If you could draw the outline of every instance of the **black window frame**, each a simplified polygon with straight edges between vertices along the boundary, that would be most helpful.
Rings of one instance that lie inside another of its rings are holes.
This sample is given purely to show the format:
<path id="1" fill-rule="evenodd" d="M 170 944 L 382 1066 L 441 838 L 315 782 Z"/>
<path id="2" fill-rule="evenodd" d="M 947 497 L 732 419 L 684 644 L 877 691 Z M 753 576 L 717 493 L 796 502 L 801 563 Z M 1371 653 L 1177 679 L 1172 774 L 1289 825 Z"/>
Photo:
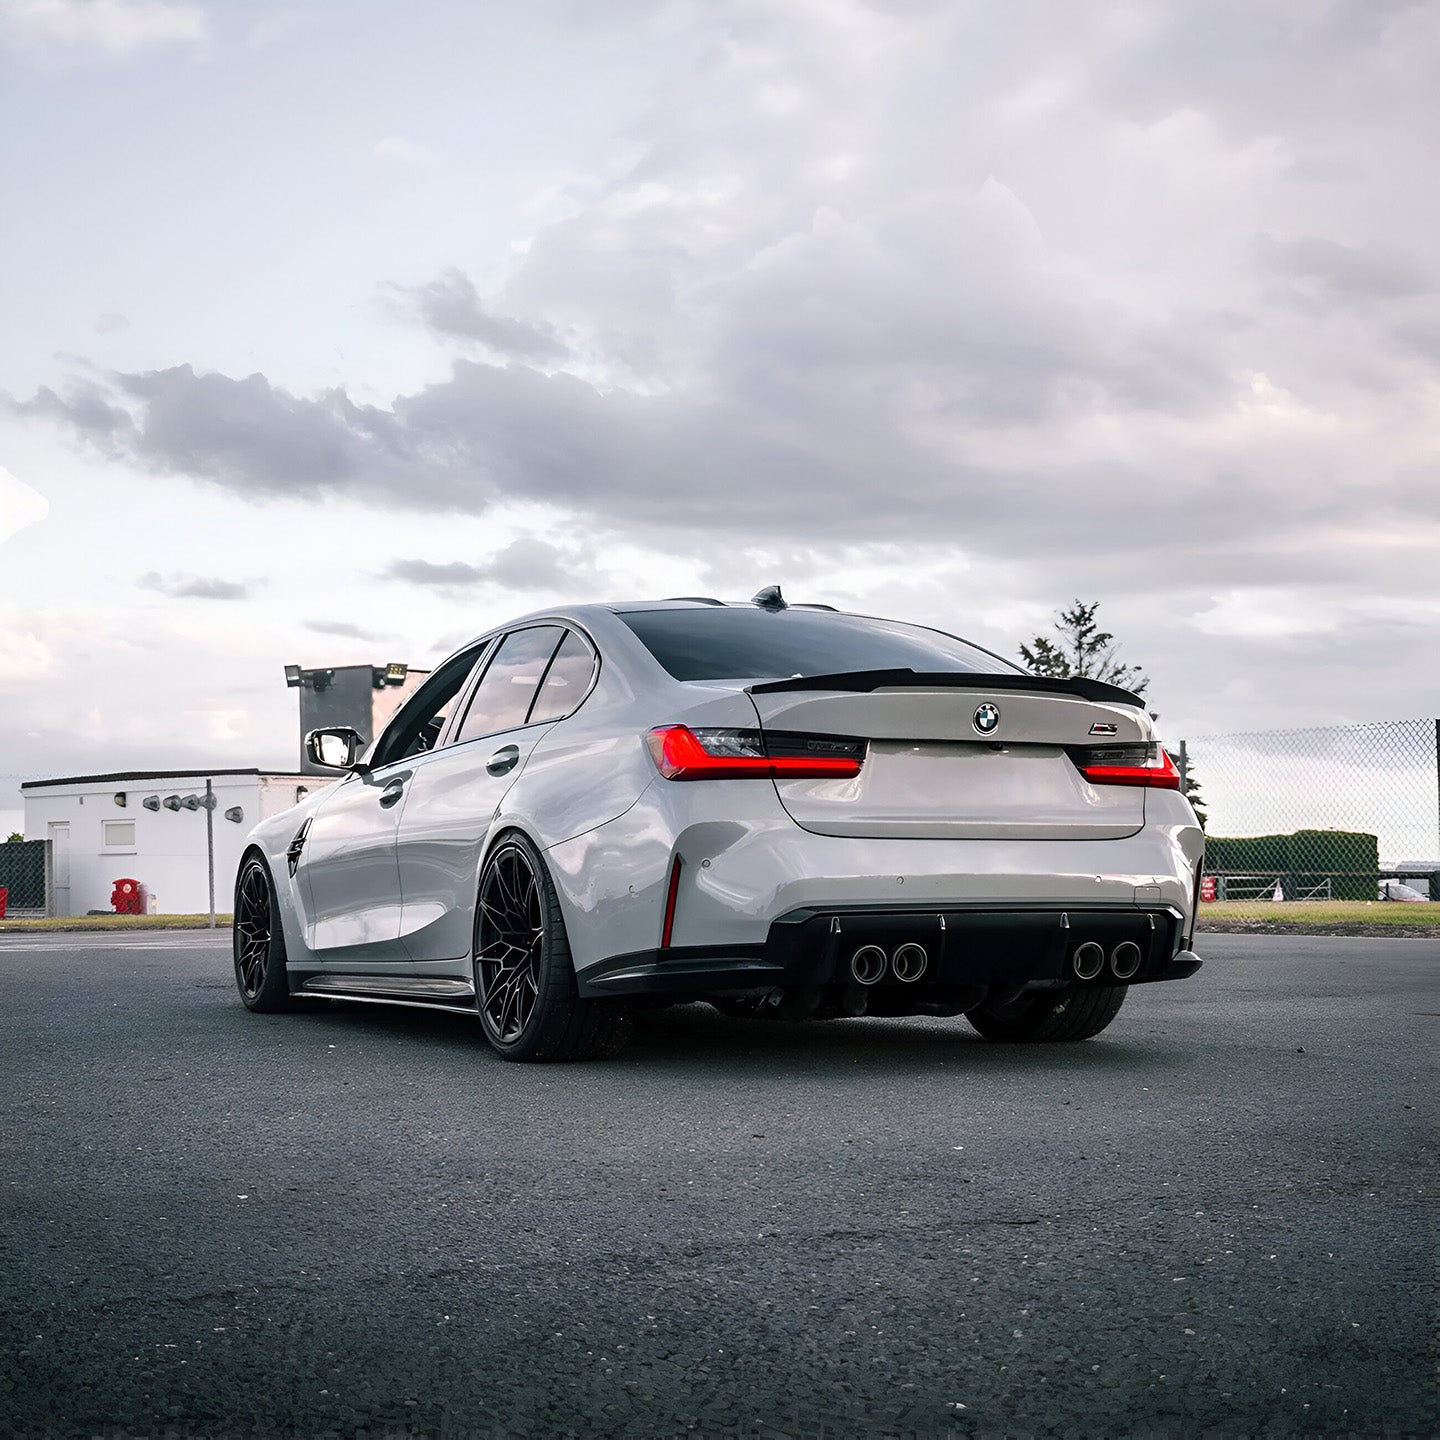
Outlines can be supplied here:
<path id="1" fill-rule="evenodd" d="M 450 744 L 469 744 L 497 735 L 528 728 L 535 701 L 567 632 L 574 628 L 567 622 L 557 619 L 540 619 L 505 630 L 491 637 L 491 646 L 478 673 L 473 678 L 463 698 L 463 707 L 457 707 L 456 717 L 451 727 Z M 479 690 L 502 645 L 510 637 L 528 630 L 554 628 L 560 632 L 554 647 L 546 661 L 526 709 L 526 718 L 520 725 L 513 725 L 463 738 L 461 734 Z"/>
<path id="2" fill-rule="evenodd" d="M 454 709 L 436 737 L 435 744 L 426 750 L 398 756 L 381 758 L 382 747 L 392 734 L 401 734 L 403 723 L 428 700 L 428 693 L 441 687 L 449 679 L 451 665 L 457 666 L 468 657 L 469 665 L 449 703 L 460 701 L 473 685 L 476 671 L 488 667 L 489 653 L 493 648 L 493 637 L 486 637 L 463 649 L 442 663 L 401 706 L 373 742 L 369 762 L 372 769 L 380 769 L 434 753 L 447 745 L 453 730 Z"/>
<path id="3" fill-rule="evenodd" d="M 591 637 L 578 627 L 568 623 L 563 627 L 565 633 L 550 658 L 538 684 L 527 713 L 526 726 L 534 724 L 553 724 L 572 717 L 586 702 L 598 683 L 601 661 L 599 651 Z M 589 681 L 576 704 L 563 714 L 542 720 L 534 720 L 535 707 L 543 691 L 566 640 L 571 635 L 575 635 L 591 656 L 591 669 Z"/>

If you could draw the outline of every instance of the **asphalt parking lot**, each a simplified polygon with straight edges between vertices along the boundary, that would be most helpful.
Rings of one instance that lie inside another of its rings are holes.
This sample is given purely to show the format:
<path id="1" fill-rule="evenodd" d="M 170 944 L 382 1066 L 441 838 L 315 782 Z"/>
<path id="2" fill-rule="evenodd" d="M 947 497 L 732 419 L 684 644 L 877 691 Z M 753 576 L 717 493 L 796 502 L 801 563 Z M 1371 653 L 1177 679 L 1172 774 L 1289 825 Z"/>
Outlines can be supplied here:
<path id="1" fill-rule="evenodd" d="M 746 1025 L 695 1006 L 653 1017 L 618 1061 L 562 1067 L 507 1066 L 485 1050 L 474 1021 L 374 1007 L 283 1017 L 250 1016 L 233 997 L 225 939 L 198 934 L 110 937 L 67 934 L 0 939 L 0 1244 L 0 1432 L 9 1435 L 535 1435 L 1354 1434 L 1435 1433 L 1435 1020 L 1440 1009 L 1440 944 L 1427 941 L 1208 936 L 1196 980 L 1135 989 L 1115 1025 L 1096 1041 L 1047 1049 L 988 1045 L 957 1020 Z"/>

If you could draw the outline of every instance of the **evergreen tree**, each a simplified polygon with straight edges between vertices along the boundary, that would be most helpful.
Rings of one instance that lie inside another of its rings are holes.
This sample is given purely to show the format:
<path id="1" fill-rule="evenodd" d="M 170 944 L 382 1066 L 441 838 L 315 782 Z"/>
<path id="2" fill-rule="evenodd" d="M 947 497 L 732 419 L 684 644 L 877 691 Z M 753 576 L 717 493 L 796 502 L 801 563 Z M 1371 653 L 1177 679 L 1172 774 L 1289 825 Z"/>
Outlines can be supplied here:
<path id="1" fill-rule="evenodd" d="M 1193 767 L 1188 761 L 1181 788 L 1183 795 L 1188 799 L 1195 811 L 1202 830 L 1206 827 L 1207 818 L 1206 803 L 1200 789 L 1200 783 L 1194 775 Z"/>
<path id="2" fill-rule="evenodd" d="M 1085 677 L 1116 685 L 1143 697 L 1149 681 L 1139 666 L 1124 663 L 1117 658 L 1113 634 L 1100 629 L 1096 617 L 1099 602 L 1084 603 L 1076 599 L 1070 609 L 1060 611 L 1053 628 L 1058 640 L 1041 635 L 1019 647 L 1021 658 L 1033 674 L 1055 678 Z"/>

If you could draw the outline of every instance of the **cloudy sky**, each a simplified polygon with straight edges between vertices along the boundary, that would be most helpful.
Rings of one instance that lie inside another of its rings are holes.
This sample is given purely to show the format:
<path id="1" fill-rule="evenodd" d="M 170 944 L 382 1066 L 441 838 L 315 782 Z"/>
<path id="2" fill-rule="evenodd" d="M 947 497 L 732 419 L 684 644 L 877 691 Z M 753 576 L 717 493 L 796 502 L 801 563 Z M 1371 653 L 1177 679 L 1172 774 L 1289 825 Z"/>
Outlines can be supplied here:
<path id="1" fill-rule="evenodd" d="M 466 634 L 553 600 L 705 593 L 740 599 L 776 581 L 792 596 L 936 623 L 1010 654 L 1075 596 L 1098 600 L 1171 736 L 1436 714 L 1440 608 L 1440 95 L 1440 5 L 1434 0 L 604 0 L 286 3 L 246 0 L 0 0 L 0 131 L 5 137 L 0 452 L 0 826 L 18 824 L 18 777 L 176 764 L 290 764 L 298 742 L 284 663 L 432 662 Z"/>

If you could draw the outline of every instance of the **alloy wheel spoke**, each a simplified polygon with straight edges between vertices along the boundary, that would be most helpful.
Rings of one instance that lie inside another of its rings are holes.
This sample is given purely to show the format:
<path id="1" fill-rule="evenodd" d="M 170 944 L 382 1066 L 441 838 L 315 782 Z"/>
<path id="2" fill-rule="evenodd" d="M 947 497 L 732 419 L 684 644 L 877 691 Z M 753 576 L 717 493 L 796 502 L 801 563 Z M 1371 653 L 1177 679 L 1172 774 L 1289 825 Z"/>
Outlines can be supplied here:
<path id="1" fill-rule="evenodd" d="M 237 945 L 237 967 L 242 988 L 246 996 L 255 996 L 262 987 L 265 979 L 272 934 L 272 920 L 269 887 L 262 871 L 256 866 L 248 871 L 240 886 L 235 920 Z"/>
<path id="2" fill-rule="evenodd" d="M 539 966 L 545 936 L 539 881 L 525 853 L 516 846 L 507 846 L 492 860 L 480 885 L 475 963 L 480 1009 L 492 1034 L 503 1043 L 514 1041 L 523 1033 L 536 1007 L 540 986 Z"/>

